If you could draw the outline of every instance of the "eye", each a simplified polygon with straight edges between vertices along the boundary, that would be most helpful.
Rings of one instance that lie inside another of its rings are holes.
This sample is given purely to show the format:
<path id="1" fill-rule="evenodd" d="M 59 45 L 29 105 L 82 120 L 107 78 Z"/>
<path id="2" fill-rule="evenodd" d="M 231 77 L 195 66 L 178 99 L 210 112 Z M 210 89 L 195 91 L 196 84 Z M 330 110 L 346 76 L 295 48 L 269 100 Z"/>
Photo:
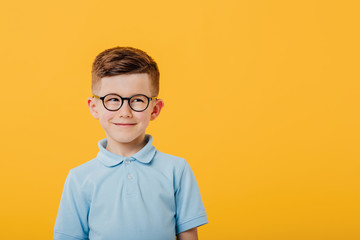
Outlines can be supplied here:
<path id="1" fill-rule="evenodd" d="M 144 100 L 140 98 L 135 98 L 131 101 L 134 102 L 144 102 Z"/>
<path id="2" fill-rule="evenodd" d="M 120 98 L 114 97 L 108 97 L 110 98 L 105 98 L 105 102 L 112 102 L 110 103 L 120 102 Z"/>
<path id="3" fill-rule="evenodd" d="M 109 102 L 117 102 L 120 100 L 117 98 L 111 98 L 106 100 Z"/>

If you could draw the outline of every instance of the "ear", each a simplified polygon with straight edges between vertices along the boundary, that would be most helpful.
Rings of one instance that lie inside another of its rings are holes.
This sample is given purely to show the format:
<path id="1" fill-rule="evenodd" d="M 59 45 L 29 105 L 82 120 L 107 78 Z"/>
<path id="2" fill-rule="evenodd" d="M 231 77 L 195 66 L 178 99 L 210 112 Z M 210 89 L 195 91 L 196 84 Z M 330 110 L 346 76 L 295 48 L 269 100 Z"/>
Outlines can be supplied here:
<path id="1" fill-rule="evenodd" d="M 155 119 L 159 116 L 160 112 L 164 105 L 164 101 L 161 99 L 156 99 L 155 105 L 154 105 L 152 110 L 150 119 L 151 121 Z"/>
<path id="2" fill-rule="evenodd" d="M 95 119 L 99 119 L 99 115 L 96 103 L 95 101 L 97 100 L 91 97 L 90 96 L 87 100 L 87 104 L 89 108 L 90 112 L 93 116 Z"/>

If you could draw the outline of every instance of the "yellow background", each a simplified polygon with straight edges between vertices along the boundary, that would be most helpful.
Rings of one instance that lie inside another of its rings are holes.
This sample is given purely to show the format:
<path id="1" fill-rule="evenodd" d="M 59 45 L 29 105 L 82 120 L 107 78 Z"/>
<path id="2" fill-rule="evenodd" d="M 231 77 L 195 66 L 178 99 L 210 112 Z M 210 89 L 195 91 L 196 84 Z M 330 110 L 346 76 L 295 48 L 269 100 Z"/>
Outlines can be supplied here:
<path id="1" fill-rule="evenodd" d="M 152 123 L 147 132 L 154 136 L 154 144 L 161 151 L 186 158 L 195 173 L 210 223 L 199 228 L 200 239 L 289 240 L 360 239 L 360 196 L 359 57 L 359 13 L 359 1 L 262 1 L 258 0 L 144 1 L 41 1 L 30 1 L 6 1 L 1 4 L 0 12 L 1 120 L 0 229 L 1 239 L 51 239 L 64 181 L 69 170 L 95 157 L 98 151 L 97 142 L 105 136 L 99 124 L 90 114 L 86 105 L 86 98 L 91 96 L 90 83 L 91 62 L 99 52 L 114 46 L 133 46 L 147 51 L 158 63 L 161 73 L 160 97 L 165 100 L 165 107 L 157 120 Z"/>

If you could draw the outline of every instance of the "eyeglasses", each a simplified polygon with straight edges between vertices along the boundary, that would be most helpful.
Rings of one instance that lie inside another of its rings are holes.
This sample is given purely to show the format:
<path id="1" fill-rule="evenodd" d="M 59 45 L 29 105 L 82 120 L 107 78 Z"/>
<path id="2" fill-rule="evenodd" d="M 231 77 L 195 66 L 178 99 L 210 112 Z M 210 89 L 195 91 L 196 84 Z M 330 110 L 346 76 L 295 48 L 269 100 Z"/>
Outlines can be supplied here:
<path id="1" fill-rule="evenodd" d="M 122 107 L 124 100 L 128 100 L 128 103 L 130 107 L 133 111 L 140 112 L 145 111 L 148 107 L 151 100 L 156 99 L 156 97 L 149 97 L 145 95 L 141 94 L 139 94 L 132 96 L 128 98 L 124 98 L 117 94 L 111 93 L 101 97 L 94 95 L 92 96 L 102 100 L 103 105 L 107 110 L 112 111 L 116 111 L 120 109 Z"/>

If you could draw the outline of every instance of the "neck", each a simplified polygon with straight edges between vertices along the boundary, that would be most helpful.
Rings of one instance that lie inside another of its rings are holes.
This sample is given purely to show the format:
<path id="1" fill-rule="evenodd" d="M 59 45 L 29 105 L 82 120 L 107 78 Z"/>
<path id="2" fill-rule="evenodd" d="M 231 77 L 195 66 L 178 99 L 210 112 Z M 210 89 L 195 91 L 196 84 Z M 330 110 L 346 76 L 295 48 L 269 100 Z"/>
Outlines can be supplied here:
<path id="1" fill-rule="evenodd" d="M 146 144 L 145 138 L 145 134 L 144 134 L 138 138 L 133 140 L 133 141 L 127 143 L 123 143 L 115 141 L 111 138 L 108 138 L 106 149 L 107 150 L 113 153 L 120 155 L 124 157 L 128 157 L 131 156 L 141 150 Z"/>

